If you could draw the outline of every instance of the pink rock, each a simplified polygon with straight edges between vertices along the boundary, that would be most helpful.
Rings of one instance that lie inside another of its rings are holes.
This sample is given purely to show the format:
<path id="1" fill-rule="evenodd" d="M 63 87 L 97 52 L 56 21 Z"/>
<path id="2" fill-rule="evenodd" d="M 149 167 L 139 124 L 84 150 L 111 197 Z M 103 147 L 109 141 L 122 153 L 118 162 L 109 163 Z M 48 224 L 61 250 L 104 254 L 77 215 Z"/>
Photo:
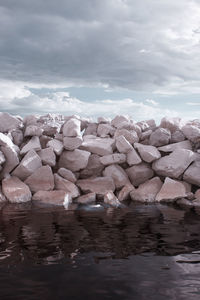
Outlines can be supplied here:
<path id="1" fill-rule="evenodd" d="M 103 138 L 91 136 L 84 136 L 82 146 L 81 144 L 80 149 L 88 151 L 92 153 L 102 156 L 114 153 L 113 152 L 113 146 L 115 142 L 115 140 L 111 138 Z"/>
<path id="2" fill-rule="evenodd" d="M 125 137 L 121 135 L 122 136 L 117 137 L 116 140 L 116 146 L 117 150 L 121 153 L 127 153 L 133 149 L 132 145 L 129 143 Z"/>
<path id="3" fill-rule="evenodd" d="M 47 144 L 48 142 L 52 140 L 53 139 L 49 136 L 47 136 L 43 134 L 43 135 L 39 137 L 42 150 L 43 149 L 44 149 L 48 147 Z"/>
<path id="4" fill-rule="evenodd" d="M 180 142 L 174 143 L 160 147 L 157 149 L 163 152 L 172 152 L 177 149 L 183 149 L 192 150 L 192 146 L 190 141 L 186 140 Z"/>
<path id="5" fill-rule="evenodd" d="M 41 158 L 42 162 L 44 165 L 48 165 L 52 167 L 56 165 L 56 156 L 52 148 L 50 147 L 43 149 L 39 151 L 38 152 L 39 157 Z"/>
<path id="6" fill-rule="evenodd" d="M 25 137 L 30 136 L 41 136 L 43 132 L 43 129 L 40 127 L 36 125 L 30 125 L 26 127 L 24 135 Z"/>
<path id="7" fill-rule="evenodd" d="M 39 168 L 35 171 L 35 172 L 26 179 L 25 182 L 30 188 L 32 192 L 43 191 L 53 190 L 54 186 L 54 177 L 50 166 L 43 166 Z"/>
<path id="8" fill-rule="evenodd" d="M 99 124 L 104 123 L 110 123 L 111 122 L 110 118 L 100 117 L 99 118 L 98 116 L 97 121 Z"/>
<path id="9" fill-rule="evenodd" d="M 149 141 L 150 145 L 158 147 L 161 146 L 167 145 L 169 143 L 171 136 L 171 134 L 169 130 L 164 128 L 159 128 L 157 129 L 153 132 L 152 133 L 150 136 Z"/>
<path id="10" fill-rule="evenodd" d="M 38 117 L 35 115 L 29 115 L 25 117 L 24 116 L 23 122 L 26 126 L 31 125 L 36 125 L 38 120 Z"/>
<path id="11" fill-rule="evenodd" d="M 140 184 L 138 188 L 130 192 L 131 199 L 134 200 L 142 202 L 154 202 L 157 195 L 161 188 L 163 183 L 162 182 L 159 177 L 155 177 L 149 180 L 148 180 L 142 184 Z"/>
<path id="12" fill-rule="evenodd" d="M 72 182 L 73 183 L 74 183 L 78 180 L 77 179 L 73 172 L 72 171 L 65 168 L 61 168 L 58 170 L 58 174 L 64 178 Z"/>
<path id="13" fill-rule="evenodd" d="M 104 168 L 104 165 L 101 163 L 100 158 L 101 157 L 96 154 L 91 154 L 89 157 L 87 167 L 81 170 L 80 174 L 80 178 L 84 179 L 86 178 L 93 177 L 97 177 L 101 176 L 102 172 Z"/>
<path id="14" fill-rule="evenodd" d="M 163 185 L 161 189 L 157 195 L 155 200 L 158 201 L 172 201 L 176 200 L 180 198 L 186 197 L 187 195 L 185 187 L 183 183 L 179 182 L 168 177 L 166 177 Z"/>
<path id="15" fill-rule="evenodd" d="M 80 204 L 90 204 L 96 202 L 96 193 L 92 192 L 93 193 L 90 193 L 80 196 L 77 198 L 77 202 Z"/>
<path id="16" fill-rule="evenodd" d="M 154 173 L 149 164 L 143 162 L 141 163 L 133 166 L 127 169 L 126 170 L 127 173 L 130 180 L 133 185 L 134 186 L 136 187 L 143 183 L 149 179 L 153 177 Z"/>
<path id="17" fill-rule="evenodd" d="M 67 192 L 71 197 L 71 198 L 75 198 L 79 196 L 80 194 L 78 187 L 75 184 L 70 181 L 66 179 L 65 179 L 57 174 L 54 174 L 55 188 L 57 190 L 63 190 Z"/>
<path id="18" fill-rule="evenodd" d="M 8 113 L 4 112 L 0 112 L 0 131 L 1 133 L 5 133 L 11 130 L 20 128 L 21 126 L 22 128 L 22 122 L 17 118 L 13 116 Z"/>
<path id="19" fill-rule="evenodd" d="M 109 191 L 105 193 L 104 196 L 104 203 L 108 204 L 113 207 L 119 207 L 121 205 L 119 200 L 117 198 L 112 191 Z"/>
<path id="20" fill-rule="evenodd" d="M 194 161 L 186 170 L 183 176 L 183 180 L 187 182 L 195 185 L 200 186 L 200 161 Z"/>
<path id="21" fill-rule="evenodd" d="M 96 123 L 89 123 L 85 130 L 83 135 L 86 136 L 86 135 L 90 135 L 97 136 L 97 130 L 98 124 Z"/>
<path id="22" fill-rule="evenodd" d="M 42 166 L 41 158 L 39 156 L 34 150 L 30 150 L 24 157 L 20 163 L 15 169 L 12 173 L 12 175 L 17 177 L 22 180 L 24 180 L 34 172 L 34 171 Z"/>
<path id="23" fill-rule="evenodd" d="M 67 150 L 74 150 L 78 148 L 79 148 L 79 147 L 82 143 L 82 137 L 80 136 L 76 136 L 78 137 L 64 137 L 63 140 L 64 148 Z"/>
<path id="24" fill-rule="evenodd" d="M 101 137 L 106 137 L 113 136 L 116 129 L 112 126 L 109 124 L 99 124 L 97 130 L 97 135 Z"/>
<path id="25" fill-rule="evenodd" d="M 135 190 L 135 187 L 134 186 L 130 184 L 126 184 L 119 192 L 118 195 L 118 199 L 120 202 L 123 201 L 127 200 L 129 198 L 130 194 L 131 191 Z"/>
<path id="26" fill-rule="evenodd" d="M 134 143 L 134 146 L 138 151 L 142 159 L 146 162 L 150 163 L 157 159 L 159 159 L 161 156 L 160 152 L 158 151 L 156 147 L 149 145 L 145 145 L 138 143 Z"/>
<path id="27" fill-rule="evenodd" d="M 63 151 L 60 157 L 59 162 L 59 167 L 62 168 L 66 168 L 72 171 L 73 172 L 79 171 L 80 170 L 86 168 L 90 154 L 90 152 L 78 149 L 76 149 L 72 151 Z"/>
<path id="28" fill-rule="evenodd" d="M 122 136 L 124 136 L 129 143 L 132 144 L 139 141 L 139 139 L 138 135 L 136 131 L 132 130 L 131 131 L 123 128 L 124 129 L 118 129 L 115 131 L 114 138 L 117 139 L 117 137 Z"/>
<path id="29" fill-rule="evenodd" d="M 129 166 L 140 164 L 142 161 L 140 157 L 134 148 L 128 152 L 127 155 L 127 162 Z"/>
<path id="30" fill-rule="evenodd" d="M 28 151 L 33 150 L 37 151 L 41 150 L 41 146 L 40 141 L 38 136 L 33 136 L 27 144 L 21 149 L 20 154 L 22 155 L 27 153 Z"/>
<path id="31" fill-rule="evenodd" d="M 73 137 L 80 136 L 81 134 L 81 130 L 80 132 L 81 127 L 81 123 L 80 120 L 79 120 L 75 118 L 72 118 L 70 119 L 64 124 L 63 129 L 63 135 L 67 137 Z"/>
<path id="32" fill-rule="evenodd" d="M 181 130 L 187 139 L 195 143 L 200 142 L 200 128 L 196 126 L 192 125 L 186 125 L 182 127 Z"/>
<path id="33" fill-rule="evenodd" d="M 162 128 L 166 128 L 170 130 L 171 132 L 172 133 L 180 129 L 181 125 L 181 123 L 180 125 L 181 119 L 179 118 L 171 118 L 165 117 L 161 119 L 160 127 Z"/>
<path id="34" fill-rule="evenodd" d="M 175 143 L 180 142 L 185 140 L 185 137 L 183 133 L 179 130 L 176 131 L 172 133 L 170 143 Z"/>
<path id="35" fill-rule="evenodd" d="M 66 200 L 67 198 L 67 202 L 69 197 L 69 196 L 67 192 L 63 190 L 55 190 L 51 191 L 39 191 L 34 194 L 32 199 L 33 201 L 38 202 L 43 204 L 52 205 L 65 205 Z"/>
<path id="36" fill-rule="evenodd" d="M 144 132 L 140 135 L 140 141 L 142 141 L 149 138 L 153 131 L 152 130 L 148 130 Z"/>
<path id="37" fill-rule="evenodd" d="M 106 177 L 111 177 L 113 179 L 116 188 L 121 188 L 125 185 L 130 183 L 130 182 L 126 173 L 123 169 L 123 168 L 118 165 L 114 164 L 109 166 L 104 169 L 103 174 Z"/>
<path id="38" fill-rule="evenodd" d="M 155 172 L 159 175 L 167 177 L 175 178 L 179 178 L 193 161 L 195 160 L 195 156 L 194 152 L 191 151 L 186 149 L 176 149 L 175 151 L 168 155 L 161 158 L 154 162 L 153 161 L 152 167 Z"/>
<path id="39" fill-rule="evenodd" d="M 52 140 L 51 140 L 47 143 L 47 147 L 51 147 L 55 153 L 55 154 L 59 156 L 63 152 L 64 146 L 63 144 L 60 140 L 54 139 Z"/>
<path id="40" fill-rule="evenodd" d="M 122 115 L 119 115 L 115 116 L 115 118 L 111 121 L 111 125 L 117 128 L 118 128 L 119 124 L 125 121 L 128 122 L 129 122 L 129 121 L 128 117 Z"/>
<path id="41" fill-rule="evenodd" d="M 84 193 L 91 192 L 93 192 L 100 195 L 104 195 L 106 192 L 115 190 L 115 185 L 113 179 L 110 177 L 95 177 L 97 178 L 82 179 L 77 181 L 77 184 L 81 189 Z"/>
<path id="42" fill-rule="evenodd" d="M 126 155 L 122 153 L 116 153 L 108 155 L 107 155 L 100 157 L 100 161 L 103 165 L 118 164 L 124 163 L 126 160 Z"/>
<path id="43" fill-rule="evenodd" d="M 23 140 L 23 132 L 19 129 L 14 129 L 16 130 L 12 130 L 11 133 L 13 139 L 13 143 L 18 146 L 20 146 L 22 144 Z"/>
<path id="44" fill-rule="evenodd" d="M 3 193 L 8 200 L 13 203 L 17 203 L 26 202 L 31 200 L 32 195 L 28 186 L 24 183 L 18 178 L 13 176 L 5 179 L 2 182 L 2 189 Z"/>

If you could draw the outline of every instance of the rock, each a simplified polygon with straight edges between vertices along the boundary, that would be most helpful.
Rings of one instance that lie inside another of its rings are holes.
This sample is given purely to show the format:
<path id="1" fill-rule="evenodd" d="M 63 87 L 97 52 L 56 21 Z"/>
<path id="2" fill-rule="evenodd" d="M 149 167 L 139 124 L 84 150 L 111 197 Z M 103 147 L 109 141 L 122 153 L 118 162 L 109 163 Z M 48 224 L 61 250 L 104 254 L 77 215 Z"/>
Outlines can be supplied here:
<path id="1" fill-rule="evenodd" d="M 77 181 L 76 177 L 72 171 L 65 168 L 61 168 L 58 170 L 58 174 L 64 178 L 72 182 L 73 183 L 75 183 Z"/>
<path id="2" fill-rule="evenodd" d="M 89 157 L 87 167 L 81 170 L 80 174 L 80 178 L 87 178 L 92 176 L 93 177 L 97 177 L 101 176 L 101 174 L 104 168 L 104 165 L 101 163 L 100 158 L 101 157 L 96 154 L 91 154 Z"/>
<path id="3" fill-rule="evenodd" d="M 96 195 L 93 191 L 92 193 L 89 193 L 85 195 L 80 196 L 77 198 L 77 202 L 80 204 L 90 204 L 96 202 Z"/>
<path id="4" fill-rule="evenodd" d="M 30 136 L 41 136 L 43 132 L 43 129 L 40 127 L 36 125 L 30 125 L 26 127 L 24 135 L 25 137 Z"/>
<path id="5" fill-rule="evenodd" d="M 96 136 L 97 134 L 97 130 L 98 124 L 96 123 L 89 123 L 86 129 L 85 130 L 83 135 L 85 136 L 90 135 Z"/>
<path id="6" fill-rule="evenodd" d="M 152 163 L 152 169 L 159 175 L 167 177 L 178 178 L 182 175 L 189 165 L 195 160 L 195 156 L 194 152 L 191 151 L 186 149 L 178 149 L 166 156 L 162 157 L 156 161 Z"/>
<path id="7" fill-rule="evenodd" d="M 17 118 L 13 116 L 8 113 L 4 112 L 0 112 L 0 131 L 1 133 L 5 133 L 10 131 L 14 129 L 20 129 L 18 128 L 22 127 L 22 122 Z"/>
<path id="8" fill-rule="evenodd" d="M 171 136 L 171 134 L 169 130 L 164 128 L 159 128 L 157 129 L 150 135 L 149 142 L 150 145 L 158 147 L 166 145 L 169 143 Z"/>
<path id="9" fill-rule="evenodd" d="M 171 131 L 171 133 L 175 132 L 175 131 L 179 130 L 181 125 L 180 126 L 181 119 L 179 118 L 171 118 L 165 117 L 161 119 L 160 127 L 163 128 L 165 128 Z"/>
<path id="10" fill-rule="evenodd" d="M 24 116 L 23 122 L 26 126 L 31 125 L 36 125 L 38 120 L 38 117 L 35 115 L 29 115 L 25 117 Z"/>
<path id="11" fill-rule="evenodd" d="M 129 143 L 125 137 L 121 135 L 122 136 L 117 137 L 116 140 L 116 146 L 117 150 L 121 153 L 127 153 L 133 149 L 132 145 Z"/>
<path id="12" fill-rule="evenodd" d="M 108 204 L 113 207 L 119 207 L 121 204 L 117 198 L 112 191 L 109 191 L 105 193 L 104 196 L 104 203 Z"/>
<path id="13" fill-rule="evenodd" d="M 111 124 L 113 126 L 117 128 L 118 128 L 119 124 L 125 121 L 125 122 L 129 122 L 129 121 L 128 117 L 122 115 L 118 115 L 113 118 L 115 119 L 112 119 Z"/>
<path id="14" fill-rule="evenodd" d="M 144 132 L 140 135 L 140 141 L 142 141 L 149 138 L 153 131 L 152 130 L 148 130 Z"/>
<path id="15" fill-rule="evenodd" d="M 100 117 L 99 118 L 98 116 L 97 121 L 99 124 L 102 123 L 110 123 L 111 122 L 110 118 Z"/>
<path id="16" fill-rule="evenodd" d="M 133 130 L 129 131 L 129 130 L 122 128 L 124 129 L 118 129 L 115 131 L 114 138 L 116 139 L 120 136 L 124 136 L 128 142 L 132 145 L 134 143 L 139 141 L 139 138 L 137 132 Z"/>
<path id="17" fill-rule="evenodd" d="M 186 170 L 183 176 L 184 181 L 188 182 L 195 185 L 200 186 L 200 161 L 196 161 L 192 163 Z"/>
<path id="18" fill-rule="evenodd" d="M 126 160 L 126 155 L 122 153 L 116 153 L 108 155 L 107 155 L 100 157 L 100 161 L 103 165 L 118 164 L 124 163 Z"/>
<path id="19" fill-rule="evenodd" d="M 25 182 L 30 188 L 30 189 L 32 192 L 43 191 L 53 190 L 54 186 L 54 177 L 52 172 L 51 167 L 47 166 L 43 166 L 34 171 L 34 173 L 29 176 L 25 181 Z"/>
<path id="20" fill-rule="evenodd" d="M 52 148 L 50 147 L 43 149 L 39 151 L 38 152 L 39 157 L 41 158 L 42 162 L 44 165 L 48 165 L 52 167 L 56 165 L 56 156 Z"/>
<path id="21" fill-rule="evenodd" d="M 161 188 L 163 183 L 162 182 L 159 177 L 155 177 L 147 181 L 142 184 L 140 184 L 138 188 L 134 190 L 131 191 L 130 194 L 131 199 L 134 200 L 142 202 L 154 202 L 157 195 Z"/>
<path id="22" fill-rule="evenodd" d="M 125 185 L 130 183 L 130 182 L 126 173 L 123 169 L 123 168 L 118 165 L 113 164 L 105 168 L 103 172 L 103 176 L 107 177 L 111 177 L 113 180 L 117 189 L 120 188 L 121 188 Z"/>
<path id="23" fill-rule="evenodd" d="M 13 176 L 15 176 L 24 181 L 27 177 L 31 175 L 34 171 L 42 166 L 41 158 L 39 156 L 34 150 L 30 150 L 24 157 L 19 164 L 12 173 Z"/>
<path id="24" fill-rule="evenodd" d="M 179 182 L 168 177 L 166 177 L 163 185 L 162 186 L 162 187 L 157 195 L 155 200 L 158 201 L 172 201 L 176 200 L 180 198 L 186 197 L 187 195 L 185 187 L 183 183 Z"/>
<path id="25" fill-rule="evenodd" d="M 143 183 L 149 179 L 153 177 L 154 173 L 149 164 L 148 164 L 144 162 L 141 163 L 133 166 L 127 169 L 126 170 L 127 173 L 130 180 L 133 185 L 134 186 L 136 187 Z"/>
<path id="26" fill-rule="evenodd" d="M 59 162 L 59 167 L 62 168 L 66 168 L 72 171 L 73 172 L 79 171 L 80 170 L 86 168 L 86 167 L 88 163 L 89 156 L 91 155 L 90 152 L 78 149 L 76 149 L 72 151 L 63 151 L 60 157 Z"/>
<path id="27" fill-rule="evenodd" d="M 46 146 L 49 147 L 51 147 L 55 153 L 55 154 L 59 156 L 63 152 L 64 146 L 62 142 L 56 139 L 53 139 L 49 141 Z"/>
<path id="28" fill-rule="evenodd" d="M 39 138 L 42 150 L 43 149 L 44 149 L 48 147 L 47 144 L 49 141 L 53 140 L 52 137 L 44 135 L 40 136 Z"/>
<path id="29" fill-rule="evenodd" d="M 115 142 L 115 140 L 111 138 L 102 138 L 91 136 L 84 136 L 82 146 L 81 144 L 80 149 L 88 151 L 92 153 L 102 156 L 114 153 L 113 152 L 113 146 Z"/>
<path id="30" fill-rule="evenodd" d="M 65 203 L 69 201 L 69 196 L 67 192 L 63 190 L 55 190 L 51 191 L 39 191 L 34 194 L 32 200 L 36 202 L 43 203 L 41 204 L 54 205 L 65 205 Z"/>
<path id="31" fill-rule="evenodd" d="M 0 151 L 0 164 L 1 166 L 4 162 L 5 164 L 6 159 L 2 151 Z"/>
<path id="32" fill-rule="evenodd" d="M 118 200 L 121 202 L 127 200 L 129 198 L 130 194 L 131 191 L 135 190 L 135 187 L 134 186 L 130 184 L 127 184 L 119 191 L 118 196 Z"/>
<path id="33" fill-rule="evenodd" d="M 185 208 L 183 209 L 187 208 L 191 209 L 193 206 L 193 202 L 187 199 L 183 198 L 179 199 L 176 201 L 176 204 L 180 205 L 178 206 Z"/>
<path id="34" fill-rule="evenodd" d="M 69 194 L 71 198 L 75 198 L 79 196 L 80 194 L 78 187 L 75 184 L 70 181 L 66 179 L 65 179 L 57 174 L 54 174 L 55 189 L 58 190 L 63 190 L 67 192 Z"/>
<path id="35" fill-rule="evenodd" d="M 78 136 L 76 137 L 64 137 L 63 140 L 64 148 L 67 150 L 74 150 L 78 148 L 79 148 L 79 147 L 82 143 L 82 137 Z"/>
<path id="36" fill-rule="evenodd" d="M 113 179 L 110 177 L 95 177 L 97 178 L 82 179 L 77 181 L 77 186 L 79 186 L 84 193 L 91 192 L 93 192 L 100 195 L 104 195 L 105 193 L 109 191 L 113 191 L 113 193 L 115 189 L 115 185 Z"/>
<path id="37" fill-rule="evenodd" d="M 127 162 L 129 166 L 140 164 L 142 161 L 140 157 L 134 148 L 131 149 L 133 150 L 130 150 L 127 154 Z"/>
<path id="38" fill-rule="evenodd" d="M 97 135 L 101 137 L 106 137 L 115 135 L 114 134 L 116 129 L 112 126 L 109 124 L 99 124 L 97 130 Z"/>
<path id="39" fill-rule="evenodd" d="M 179 130 L 176 131 L 172 133 L 170 143 L 175 143 L 180 142 L 185 140 L 185 137 L 183 133 Z"/>
<path id="40" fill-rule="evenodd" d="M 13 143 L 18 146 L 20 146 L 22 144 L 23 140 L 23 132 L 19 129 L 14 129 L 16 130 L 12 130 L 11 133 L 13 139 Z"/>
<path id="41" fill-rule="evenodd" d="M 37 151 L 41 150 L 41 146 L 40 141 L 38 136 L 33 136 L 27 144 L 21 149 L 20 154 L 23 155 L 27 153 L 28 151 L 33 150 Z"/>
<path id="42" fill-rule="evenodd" d="M 28 186 L 19 179 L 19 178 L 13 176 L 2 180 L 2 189 L 3 193 L 8 200 L 12 203 L 16 203 L 27 202 L 31 200 L 32 195 Z"/>
<path id="43" fill-rule="evenodd" d="M 156 147 L 149 145 L 145 145 L 138 143 L 134 143 L 134 146 L 138 151 L 140 155 L 144 161 L 150 163 L 154 161 L 155 160 L 159 159 L 161 156 L 160 152 L 158 151 Z"/>
<path id="44" fill-rule="evenodd" d="M 177 149 L 183 149 L 192 150 L 192 146 L 190 141 L 186 140 L 179 142 L 163 146 L 158 148 L 159 151 L 166 152 L 172 152 Z"/>
<path id="45" fill-rule="evenodd" d="M 193 125 L 186 125 L 182 127 L 181 130 L 187 139 L 190 140 L 190 141 L 195 143 L 200 142 L 200 128 L 197 127 Z"/>
<path id="46" fill-rule="evenodd" d="M 80 120 L 79 120 L 75 118 L 72 118 L 70 119 L 64 124 L 63 129 L 63 133 L 64 137 L 73 137 L 80 136 L 81 134 L 81 124 Z"/>

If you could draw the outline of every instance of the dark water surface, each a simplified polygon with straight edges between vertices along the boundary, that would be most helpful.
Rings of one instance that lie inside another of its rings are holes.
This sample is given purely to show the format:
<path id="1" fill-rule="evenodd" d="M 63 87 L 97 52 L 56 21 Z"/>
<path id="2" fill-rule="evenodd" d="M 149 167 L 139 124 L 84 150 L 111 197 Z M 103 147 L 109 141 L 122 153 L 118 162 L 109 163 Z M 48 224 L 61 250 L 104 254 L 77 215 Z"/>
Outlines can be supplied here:
<path id="1" fill-rule="evenodd" d="M 6 205 L 0 211 L 0 299 L 26 299 L 70 299 L 134 299 L 143 300 L 182 299 L 193 300 L 200 299 L 200 216 L 198 212 L 186 211 L 171 206 L 159 205 L 133 205 L 130 209 L 85 210 L 69 211 L 62 208 L 47 208 L 35 207 L 30 204 L 26 205 Z"/>

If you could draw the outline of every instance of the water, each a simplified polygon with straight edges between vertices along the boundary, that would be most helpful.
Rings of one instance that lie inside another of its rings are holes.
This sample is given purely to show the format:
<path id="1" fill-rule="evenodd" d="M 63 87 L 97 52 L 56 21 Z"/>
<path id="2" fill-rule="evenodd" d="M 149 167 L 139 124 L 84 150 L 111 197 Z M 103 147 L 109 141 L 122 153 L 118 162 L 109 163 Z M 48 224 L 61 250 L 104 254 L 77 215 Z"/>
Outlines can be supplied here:
<path id="1" fill-rule="evenodd" d="M 6 205 L 0 211 L 0 299 L 35 299 L 71 299 L 123 299 L 154 300 L 175 299 L 200 300 L 200 216 L 197 212 L 185 211 L 173 206 L 157 205 L 143 205 L 133 204 L 129 209 L 109 209 L 105 210 L 98 208 L 74 210 L 67 210 L 63 208 L 52 208 L 36 207 L 31 204 L 23 205 Z"/>

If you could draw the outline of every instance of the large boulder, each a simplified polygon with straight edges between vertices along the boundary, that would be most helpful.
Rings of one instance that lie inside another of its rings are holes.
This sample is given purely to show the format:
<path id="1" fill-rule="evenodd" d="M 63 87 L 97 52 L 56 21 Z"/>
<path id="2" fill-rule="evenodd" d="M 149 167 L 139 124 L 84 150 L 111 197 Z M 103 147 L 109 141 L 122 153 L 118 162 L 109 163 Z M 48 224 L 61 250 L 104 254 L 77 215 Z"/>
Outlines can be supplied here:
<path id="1" fill-rule="evenodd" d="M 41 158 L 42 162 L 44 165 L 48 165 L 52 167 L 54 167 L 56 164 L 56 156 L 52 148 L 50 147 L 46 148 L 45 148 L 39 151 L 38 152 L 39 157 Z"/>
<path id="2" fill-rule="evenodd" d="M 167 145 L 169 142 L 171 137 L 171 133 L 168 129 L 164 128 L 159 128 L 157 129 L 150 135 L 149 142 L 150 145 L 158 147 L 160 146 Z"/>
<path id="3" fill-rule="evenodd" d="M 103 174 L 106 177 L 111 177 L 113 180 L 117 189 L 122 187 L 130 182 L 126 173 L 123 168 L 118 165 L 114 164 L 109 166 L 104 169 Z"/>
<path id="4" fill-rule="evenodd" d="M 122 153 L 116 153 L 108 155 L 107 155 L 100 157 L 100 162 L 104 165 L 116 164 L 120 164 L 126 162 L 126 155 Z"/>
<path id="5" fill-rule="evenodd" d="M 113 152 L 113 148 L 115 141 L 114 139 L 110 138 L 103 138 L 92 136 L 84 136 L 83 139 L 82 146 L 81 144 L 80 149 L 88 151 L 94 154 L 97 154 L 101 156 L 102 156 L 114 153 Z"/>
<path id="6" fill-rule="evenodd" d="M 36 125 L 30 125 L 26 127 L 24 134 L 25 137 L 30 136 L 41 136 L 43 132 L 43 129 L 40 127 Z"/>
<path id="7" fill-rule="evenodd" d="M 69 201 L 69 196 L 67 192 L 63 190 L 55 190 L 51 191 L 39 191 L 34 194 L 32 198 L 32 200 L 36 203 L 38 203 L 48 205 L 65 205 L 65 203 Z"/>
<path id="8" fill-rule="evenodd" d="M 79 147 L 82 143 L 82 137 L 80 136 L 76 136 L 78 137 L 64 137 L 63 140 L 64 148 L 67 150 L 74 150 L 78 148 L 79 148 Z"/>
<path id="9" fill-rule="evenodd" d="M 192 150 L 192 146 L 190 141 L 189 140 L 185 140 L 180 142 L 170 144 L 168 145 L 163 146 L 158 148 L 159 151 L 166 152 L 172 152 L 177 149 L 183 149 Z"/>
<path id="10" fill-rule="evenodd" d="M 180 131 L 182 130 L 177 130 L 171 134 L 171 138 L 170 143 L 175 143 L 180 142 L 185 140 L 185 135 Z"/>
<path id="11" fill-rule="evenodd" d="M 175 151 L 170 154 L 159 159 L 152 164 L 152 168 L 156 173 L 156 174 L 167 177 L 175 178 L 179 178 L 184 172 L 187 168 L 195 159 L 195 153 L 190 150 L 184 149 L 176 149 Z"/>
<path id="12" fill-rule="evenodd" d="M 198 161 L 194 161 L 186 170 L 183 176 L 184 181 L 188 182 L 194 185 L 200 186 L 200 161 L 196 160 Z"/>
<path id="13" fill-rule="evenodd" d="M 149 145 L 145 145 L 138 143 L 134 143 L 134 146 L 138 151 L 142 159 L 146 162 L 150 163 L 154 161 L 155 160 L 159 159 L 161 156 L 160 152 L 158 151 L 156 147 Z"/>
<path id="14" fill-rule="evenodd" d="M 154 173 L 150 165 L 144 162 L 143 162 L 139 164 L 126 169 L 126 171 L 130 180 L 133 185 L 134 186 L 136 187 L 143 183 L 149 179 L 153 177 Z"/>
<path id="15" fill-rule="evenodd" d="M 55 189 L 58 190 L 63 190 L 67 192 L 70 196 L 71 198 L 75 198 L 79 196 L 80 194 L 78 187 L 75 184 L 68 180 L 63 178 L 57 174 L 54 174 Z"/>
<path id="16" fill-rule="evenodd" d="M 88 164 L 88 160 L 91 154 L 90 152 L 84 150 L 76 149 L 72 151 L 63 151 L 60 157 L 59 162 L 59 167 L 61 168 L 65 168 L 70 170 L 73 172 L 79 171 L 80 170 L 86 168 L 87 164 Z"/>
<path id="17" fill-rule="evenodd" d="M 89 157 L 87 167 L 81 170 L 80 173 L 80 178 L 85 179 L 85 178 L 94 177 L 98 177 L 102 175 L 102 172 L 104 168 L 104 166 L 101 162 L 100 159 L 101 157 L 99 155 L 95 154 L 91 154 Z"/>
<path id="18" fill-rule="evenodd" d="M 43 166 L 39 168 L 25 180 L 25 183 L 29 186 L 31 191 L 33 192 L 42 191 L 46 191 L 53 190 L 54 186 L 54 177 L 50 166 Z"/>
<path id="19" fill-rule="evenodd" d="M 115 189 L 115 185 L 113 179 L 110 177 L 95 177 L 97 178 L 82 179 L 77 181 L 77 186 L 79 186 L 84 193 L 91 192 L 93 192 L 100 195 L 104 195 L 105 193 L 109 191 L 113 191 L 113 193 Z"/>
<path id="20" fill-rule="evenodd" d="M 3 193 L 8 200 L 12 203 L 18 203 L 27 202 L 31 200 L 32 195 L 30 190 L 29 187 L 18 178 L 14 176 L 2 180 L 2 189 Z"/>
<path id="21" fill-rule="evenodd" d="M 24 180 L 34 172 L 34 171 L 42 166 L 41 158 L 40 157 L 34 150 L 30 150 L 24 157 L 19 164 L 12 173 L 12 175 L 17 177 L 21 179 L 22 180 Z"/>
<path id="22" fill-rule="evenodd" d="M 22 127 L 22 122 L 17 118 L 13 116 L 8 113 L 4 112 L 0 112 L 0 132 L 5 133 L 10 131 L 14 129 L 18 129 L 18 128 Z"/>
<path id="23" fill-rule="evenodd" d="M 64 124 L 63 129 L 63 135 L 66 137 L 73 137 L 80 136 L 81 134 L 81 121 L 75 118 L 72 118 L 70 119 Z"/>
<path id="24" fill-rule="evenodd" d="M 200 128 L 196 126 L 188 124 L 188 125 L 183 126 L 181 129 L 186 138 L 191 141 L 195 143 L 200 142 Z"/>
<path id="25" fill-rule="evenodd" d="M 25 154 L 32 149 L 33 150 L 37 151 L 41 150 L 41 146 L 40 141 L 38 136 L 33 136 L 28 143 L 23 146 L 20 152 L 21 155 L 24 155 Z"/>
<path id="26" fill-rule="evenodd" d="M 176 180 L 174 180 L 168 177 L 166 177 L 163 185 L 159 192 L 156 196 L 155 200 L 158 201 L 173 201 L 187 196 L 186 189 L 185 185 L 181 182 Z"/>
<path id="27" fill-rule="evenodd" d="M 151 179 L 140 185 L 139 186 L 137 189 L 131 191 L 130 194 L 131 199 L 134 200 L 142 202 L 154 202 L 157 195 L 161 188 L 163 183 L 162 182 L 159 177 L 155 177 Z"/>
<path id="28" fill-rule="evenodd" d="M 161 120 L 160 127 L 162 128 L 166 128 L 172 132 L 170 133 L 172 133 L 180 129 L 181 125 L 180 122 L 181 124 L 181 119 L 179 118 L 173 118 L 163 117 Z"/>

